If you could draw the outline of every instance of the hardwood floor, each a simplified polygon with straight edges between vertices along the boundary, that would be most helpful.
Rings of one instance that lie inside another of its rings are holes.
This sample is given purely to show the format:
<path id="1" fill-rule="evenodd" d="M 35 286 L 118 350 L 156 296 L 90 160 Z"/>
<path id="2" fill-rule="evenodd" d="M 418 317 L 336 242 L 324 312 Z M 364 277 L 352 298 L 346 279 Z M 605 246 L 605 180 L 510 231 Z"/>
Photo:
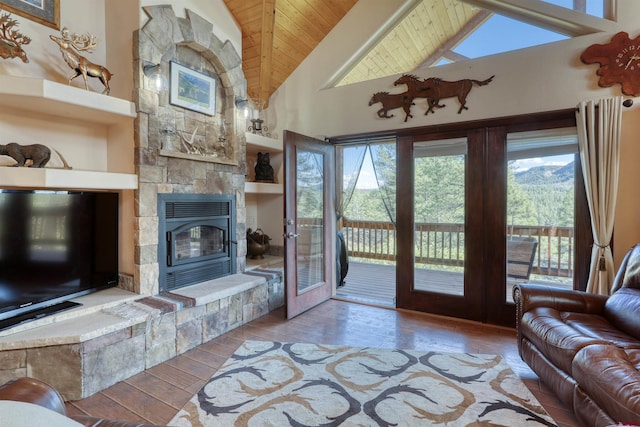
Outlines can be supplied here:
<path id="1" fill-rule="evenodd" d="M 571 412 L 564 407 L 519 357 L 516 344 L 515 330 L 472 322 L 407 311 L 389 309 L 336 300 L 330 300 L 289 321 L 285 320 L 282 309 L 273 312 L 174 358 L 132 377 L 86 399 L 66 403 L 69 414 L 85 414 L 114 419 L 165 425 L 178 411 L 205 383 L 245 339 L 269 340 L 289 342 L 313 342 L 327 344 L 474 353 L 501 354 L 512 369 L 524 382 L 560 427 L 574 427 L 578 425 Z"/>

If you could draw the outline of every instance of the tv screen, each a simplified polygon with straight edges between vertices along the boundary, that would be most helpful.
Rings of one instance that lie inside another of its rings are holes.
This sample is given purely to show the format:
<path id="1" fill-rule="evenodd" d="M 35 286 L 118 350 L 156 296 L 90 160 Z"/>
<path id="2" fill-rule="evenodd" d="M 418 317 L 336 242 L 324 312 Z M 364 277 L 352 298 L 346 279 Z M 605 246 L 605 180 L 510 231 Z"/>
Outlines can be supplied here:
<path id="1" fill-rule="evenodd" d="M 118 277 L 118 193 L 29 190 L 0 190 L 0 329 L 11 323 L 11 319 L 29 319 L 29 313 L 36 312 L 41 313 L 48 308 L 78 296 L 116 285 Z"/>

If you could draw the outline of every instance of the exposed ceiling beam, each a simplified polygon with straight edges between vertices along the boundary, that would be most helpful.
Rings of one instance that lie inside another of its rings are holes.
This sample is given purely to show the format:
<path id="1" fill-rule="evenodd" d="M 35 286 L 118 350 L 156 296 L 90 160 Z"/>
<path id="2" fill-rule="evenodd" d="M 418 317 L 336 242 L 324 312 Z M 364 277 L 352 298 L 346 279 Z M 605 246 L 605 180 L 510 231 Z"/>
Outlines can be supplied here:
<path id="1" fill-rule="evenodd" d="M 421 63 L 416 69 L 426 68 L 431 66 L 438 62 L 442 57 L 453 61 L 469 58 L 457 54 L 452 50 L 459 44 L 477 28 L 483 24 L 493 13 L 486 10 L 481 10 L 460 29 L 456 34 L 451 37 Z"/>
<path id="2" fill-rule="evenodd" d="M 469 57 L 459 54 L 451 50 L 448 51 L 443 53 L 442 58 L 443 58 L 452 62 L 456 62 L 470 59 Z"/>
<path id="3" fill-rule="evenodd" d="M 260 68 L 259 87 L 256 96 L 268 103 L 269 97 L 271 93 L 271 82 L 273 55 L 273 42 L 275 19 L 275 0 L 262 0 L 262 7 L 261 48 L 260 57 L 261 55 Z"/>

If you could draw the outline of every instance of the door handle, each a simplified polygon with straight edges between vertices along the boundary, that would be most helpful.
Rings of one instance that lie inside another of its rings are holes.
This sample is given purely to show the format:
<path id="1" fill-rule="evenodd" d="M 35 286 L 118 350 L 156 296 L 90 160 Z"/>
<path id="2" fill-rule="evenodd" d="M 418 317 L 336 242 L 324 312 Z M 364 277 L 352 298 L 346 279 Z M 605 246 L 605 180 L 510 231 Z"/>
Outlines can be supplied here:
<path id="1" fill-rule="evenodd" d="M 284 233 L 283 237 L 290 239 L 296 238 L 300 236 L 300 234 L 292 233 L 294 232 L 290 232 L 285 234 Z"/>

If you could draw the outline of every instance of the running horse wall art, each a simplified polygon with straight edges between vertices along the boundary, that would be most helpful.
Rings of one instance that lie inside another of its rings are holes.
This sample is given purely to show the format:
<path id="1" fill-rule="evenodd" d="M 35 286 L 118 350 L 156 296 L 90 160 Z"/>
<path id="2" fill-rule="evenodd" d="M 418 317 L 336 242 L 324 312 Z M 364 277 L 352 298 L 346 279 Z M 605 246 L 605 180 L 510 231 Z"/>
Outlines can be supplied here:
<path id="1" fill-rule="evenodd" d="M 393 117 L 393 114 L 389 115 L 387 111 L 398 108 L 403 108 L 405 112 L 405 123 L 409 117 L 413 117 L 410 112 L 411 106 L 416 104 L 412 101 L 417 98 L 425 98 L 427 101 L 427 108 L 424 114 L 435 113 L 434 108 L 441 108 L 446 106 L 439 102 L 445 98 L 456 97 L 460 104 L 458 111 L 458 115 L 464 110 L 468 110 L 466 103 L 467 97 L 473 86 L 484 86 L 489 84 L 495 76 L 492 76 L 482 81 L 473 79 L 464 79 L 456 81 L 447 81 L 440 78 L 428 78 L 422 80 L 415 76 L 408 74 L 404 74 L 394 82 L 394 86 L 405 84 L 407 87 L 407 91 L 399 94 L 390 94 L 387 92 L 379 92 L 375 93 L 369 102 L 369 106 L 378 102 L 382 103 L 382 108 L 376 112 L 380 118 L 388 118 Z"/>
<path id="2" fill-rule="evenodd" d="M 394 117 L 394 114 L 389 115 L 387 111 L 402 107 L 405 113 L 405 123 L 409 117 L 413 117 L 410 113 L 411 106 L 415 105 L 413 102 L 413 97 L 407 92 L 399 94 L 391 94 L 388 92 L 375 92 L 369 102 L 369 107 L 376 103 L 381 103 L 383 107 L 376 112 L 379 118 L 389 118 Z"/>

